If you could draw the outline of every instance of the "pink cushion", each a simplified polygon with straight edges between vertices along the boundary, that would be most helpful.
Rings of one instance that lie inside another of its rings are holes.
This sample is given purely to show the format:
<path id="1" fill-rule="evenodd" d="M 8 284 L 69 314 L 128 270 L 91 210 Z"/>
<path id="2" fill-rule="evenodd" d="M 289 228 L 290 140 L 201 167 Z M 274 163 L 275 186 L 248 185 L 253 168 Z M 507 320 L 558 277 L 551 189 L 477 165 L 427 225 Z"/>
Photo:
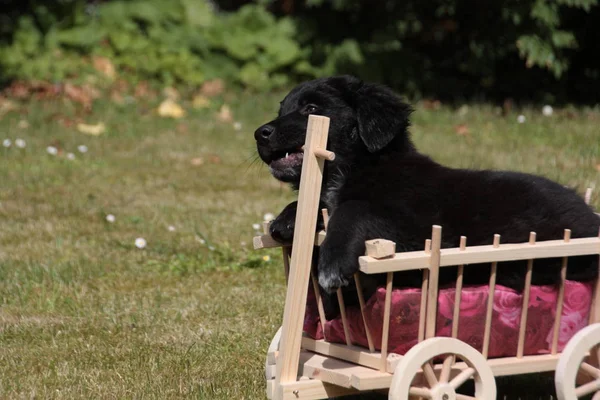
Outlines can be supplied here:
<path id="1" fill-rule="evenodd" d="M 523 295 L 509 288 L 497 285 L 494 296 L 491 334 L 489 348 L 489 357 L 516 356 Z M 532 286 L 529 303 L 524 351 L 526 355 L 550 353 L 558 292 L 558 286 Z M 389 340 L 389 352 L 404 354 L 417 343 L 421 289 L 394 289 L 392 295 L 391 316 Z M 458 338 L 481 351 L 483 340 L 485 319 L 489 286 L 467 286 L 462 289 Z M 565 287 L 565 297 L 558 341 L 558 350 L 561 351 L 571 337 L 579 330 L 587 325 L 592 295 L 592 283 L 586 282 L 567 281 Z M 381 349 L 381 338 L 385 293 L 385 288 L 379 288 L 366 304 L 367 322 L 377 349 Z M 439 290 L 436 336 L 451 336 L 455 292 L 455 288 L 444 288 Z M 322 339 L 323 333 L 318 314 L 314 293 L 310 287 L 304 324 L 304 330 L 311 338 Z M 367 341 L 361 314 L 358 307 L 347 307 L 347 313 L 351 343 L 367 347 Z M 325 323 L 325 336 L 329 342 L 345 343 L 344 332 L 340 316 Z"/>

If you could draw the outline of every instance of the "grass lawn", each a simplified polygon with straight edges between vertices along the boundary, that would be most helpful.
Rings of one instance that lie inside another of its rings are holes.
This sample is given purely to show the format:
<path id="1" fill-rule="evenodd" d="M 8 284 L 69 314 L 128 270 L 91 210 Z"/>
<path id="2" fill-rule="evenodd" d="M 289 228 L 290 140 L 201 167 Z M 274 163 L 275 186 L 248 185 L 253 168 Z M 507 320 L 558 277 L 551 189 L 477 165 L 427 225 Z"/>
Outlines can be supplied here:
<path id="1" fill-rule="evenodd" d="M 148 104 L 116 105 L 108 102 L 99 104 L 83 120 L 90 123 L 105 122 L 106 132 L 97 137 L 83 134 L 68 122 L 79 117 L 75 105 L 64 101 L 29 102 L 0 117 L 0 141 L 11 137 L 13 146 L 0 148 L 0 398 L 147 398 L 264 399 L 264 358 L 269 341 L 280 324 L 284 295 L 284 284 L 279 251 L 252 251 L 253 224 L 260 223 L 265 213 L 276 213 L 295 197 L 288 188 L 277 183 L 256 159 L 252 133 L 257 126 L 273 118 L 283 93 L 259 96 L 239 93 L 225 97 L 242 129 L 215 119 L 213 111 L 190 111 L 182 120 L 160 118 Z M 551 117 L 544 117 L 538 109 L 523 110 L 527 120 L 519 125 L 516 114 L 501 118 L 491 106 L 472 106 L 459 111 L 446 108 L 428 110 L 417 105 L 412 132 L 418 147 L 444 164 L 460 167 L 511 169 L 541 174 L 583 192 L 589 185 L 598 187 L 591 201 L 600 207 L 600 110 L 556 110 Z M 140 236 L 148 242 L 144 249 L 137 249 L 134 242 Z M 512 389 L 507 398 L 525 398 L 521 390 Z M 52 145 L 59 149 L 59 155 L 48 155 L 46 147 Z M 16 148 L 15 138 L 25 139 L 26 148 Z M 76 150 L 79 144 L 89 147 L 85 154 Z M 107 214 L 116 216 L 113 224 L 106 220 Z M 74 152 L 74 161 L 65 155 Z"/>

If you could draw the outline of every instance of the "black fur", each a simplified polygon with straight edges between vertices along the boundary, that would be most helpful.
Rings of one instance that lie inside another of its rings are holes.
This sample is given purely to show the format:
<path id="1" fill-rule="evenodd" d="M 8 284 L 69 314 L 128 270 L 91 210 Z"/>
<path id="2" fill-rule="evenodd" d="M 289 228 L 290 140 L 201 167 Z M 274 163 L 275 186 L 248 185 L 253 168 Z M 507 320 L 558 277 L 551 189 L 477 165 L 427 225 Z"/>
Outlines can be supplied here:
<path id="1" fill-rule="evenodd" d="M 286 152 L 296 152 L 304 143 L 308 117 L 310 113 L 331 117 L 328 148 L 336 154 L 335 161 L 326 163 L 321 201 L 330 214 L 327 236 L 319 250 L 318 273 L 320 286 L 329 293 L 347 285 L 352 290 L 351 278 L 358 269 L 358 257 L 365 252 L 365 240 L 383 238 L 396 241 L 398 251 L 422 250 L 425 239 L 430 237 L 432 224 L 443 226 L 442 247 L 457 247 L 461 235 L 467 236 L 469 245 L 491 244 L 494 233 L 502 234 L 502 243 L 527 242 L 530 230 L 536 232 L 538 241 L 563 238 L 564 228 L 571 229 L 573 238 L 594 236 L 598 234 L 600 219 L 575 192 L 545 178 L 516 172 L 483 171 L 454 169 L 442 166 L 416 150 L 410 139 L 408 130 L 411 108 L 386 87 L 363 82 L 353 77 L 344 76 L 313 80 L 297 86 L 282 101 L 278 118 L 259 128 L 255 134 L 259 156 L 269 165 L 274 176 L 298 189 L 301 161 L 298 154 L 281 161 Z M 598 268 L 598 255 L 569 259 L 568 279 L 585 280 L 595 278 Z M 292 202 L 275 220 L 271 227 L 272 236 L 283 242 L 292 241 L 296 204 Z M 534 264 L 533 284 L 555 283 L 559 278 L 560 259 L 539 259 Z M 525 263 L 505 263 L 498 267 L 497 283 L 519 289 L 523 286 Z M 394 281 L 397 286 L 419 286 L 422 273 L 414 271 L 397 274 Z M 485 268 L 466 269 L 465 278 L 467 283 L 486 283 L 490 275 Z M 452 282 L 456 275 L 450 268 L 443 268 L 440 284 Z M 328 314 L 335 314 L 333 305 Z"/>

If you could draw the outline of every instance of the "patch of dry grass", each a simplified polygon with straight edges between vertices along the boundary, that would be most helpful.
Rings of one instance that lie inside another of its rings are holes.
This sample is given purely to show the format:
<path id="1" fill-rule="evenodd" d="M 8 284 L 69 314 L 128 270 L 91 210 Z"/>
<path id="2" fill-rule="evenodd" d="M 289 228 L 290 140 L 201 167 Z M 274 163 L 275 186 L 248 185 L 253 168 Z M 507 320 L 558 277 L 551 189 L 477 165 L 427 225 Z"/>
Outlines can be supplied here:
<path id="1" fill-rule="evenodd" d="M 63 104 L 32 103 L 22 105 L 19 113 L 6 114 L 0 122 L 0 139 L 21 137 L 27 141 L 26 149 L 0 149 L 0 398 L 161 398 L 252 399 L 264 398 L 263 364 L 267 345 L 280 323 L 284 289 L 279 252 L 254 253 L 250 248 L 254 223 L 261 222 L 264 212 L 276 213 L 294 197 L 290 190 L 274 181 L 259 163 L 252 164 L 254 150 L 252 133 L 255 127 L 273 117 L 281 94 L 254 96 L 241 94 L 230 102 L 236 119 L 243 124 L 239 132 L 230 124 L 218 123 L 210 112 L 196 112 L 179 121 L 162 119 L 134 104 L 122 108 L 106 104 L 87 119 L 106 123 L 108 131 L 99 137 L 86 136 L 47 118 L 63 109 Z M 516 115 L 503 118 L 486 106 L 472 106 L 464 116 L 451 109 L 424 110 L 417 108 L 412 131 L 419 148 L 445 164 L 464 167 L 503 168 L 539 173 L 583 191 L 589 185 L 599 186 L 600 142 L 599 111 L 559 112 L 547 119 L 537 110 L 525 110 L 527 124 L 517 124 Z M 76 160 L 46 154 L 45 147 L 52 144 L 67 152 L 76 152 Z M 144 237 L 149 244 L 141 251 L 133 245 L 136 237 Z M 467 125 L 468 135 L 456 135 L 457 125 Z M 84 143 L 90 151 L 80 155 L 75 148 Z M 30 122 L 27 129 L 17 128 L 21 118 Z M 115 214 L 115 223 L 106 222 L 106 214 Z M 271 262 L 262 261 L 263 254 L 271 255 Z M 598 190 L 592 200 L 599 207 Z"/>

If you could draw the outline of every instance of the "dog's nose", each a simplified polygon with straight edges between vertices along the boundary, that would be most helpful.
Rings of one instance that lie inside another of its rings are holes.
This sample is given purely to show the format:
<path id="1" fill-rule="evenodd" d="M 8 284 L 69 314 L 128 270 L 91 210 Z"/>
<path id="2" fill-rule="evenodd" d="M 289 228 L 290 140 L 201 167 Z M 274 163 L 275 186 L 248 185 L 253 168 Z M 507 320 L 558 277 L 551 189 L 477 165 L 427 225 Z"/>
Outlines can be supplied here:
<path id="1" fill-rule="evenodd" d="M 268 140 L 270 136 L 275 130 L 274 126 L 267 124 L 265 124 L 256 130 L 254 135 L 257 142 L 264 142 Z"/>

